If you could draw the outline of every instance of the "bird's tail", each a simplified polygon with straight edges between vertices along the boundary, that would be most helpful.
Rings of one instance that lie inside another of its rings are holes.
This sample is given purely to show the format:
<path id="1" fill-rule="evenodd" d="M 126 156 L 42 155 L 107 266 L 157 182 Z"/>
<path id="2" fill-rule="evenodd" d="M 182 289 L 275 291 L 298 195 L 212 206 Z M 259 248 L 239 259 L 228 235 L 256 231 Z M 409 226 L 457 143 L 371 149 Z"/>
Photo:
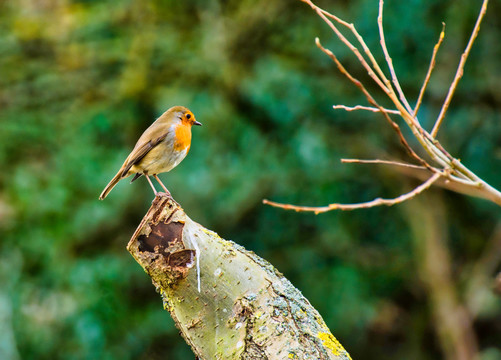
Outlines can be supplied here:
<path id="1" fill-rule="evenodd" d="M 123 178 L 122 175 L 122 171 L 119 171 L 108 184 L 104 189 L 99 197 L 100 200 L 104 200 L 109 193 L 119 181 Z"/>

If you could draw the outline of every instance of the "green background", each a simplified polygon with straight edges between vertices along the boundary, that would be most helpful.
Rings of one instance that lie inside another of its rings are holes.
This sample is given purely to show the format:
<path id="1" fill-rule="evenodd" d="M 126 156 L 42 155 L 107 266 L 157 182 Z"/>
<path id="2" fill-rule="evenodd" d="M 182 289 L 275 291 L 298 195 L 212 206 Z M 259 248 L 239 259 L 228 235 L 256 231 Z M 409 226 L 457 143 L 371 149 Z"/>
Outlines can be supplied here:
<path id="1" fill-rule="evenodd" d="M 442 359 L 452 353 L 437 336 L 443 323 L 437 316 L 439 298 L 446 289 L 473 317 L 473 331 L 482 359 L 501 359 L 501 302 L 494 290 L 494 278 L 500 270 L 500 208 L 491 203 L 436 189 L 404 205 L 349 212 L 334 211 L 321 215 L 290 212 L 262 205 L 262 198 L 302 205 L 323 205 L 333 202 L 362 202 L 378 197 L 395 197 L 419 183 L 389 167 L 341 164 L 340 158 L 380 158 L 409 160 L 389 126 L 378 114 L 332 110 L 332 104 L 368 105 L 356 87 L 339 74 L 334 64 L 313 44 L 316 36 L 339 57 L 354 75 L 367 82 L 366 71 L 305 3 L 281 0 L 185 1 L 117 0 L 113 1 L 28 0 L 0 2 L 0 294 L 0 358 L 5 359 L 193 359 L 147 276 L 124 248 L 154 197 L 144 178 L 130 185 L 123 180 L 102 203 L 96 198 L 126 158 L 142 131 L 169 106 L 186 105 L 205 126 L 194 128 L 191 152 L 181 165 L 161 178 L 192 219 L 259 254 L 281 270 L 321 313 L 331 330 L 355 359 Z M 447 23 L 446 36 L 419 118 L 426 128 L 431 130 L 479 11 L 479 1 L 386 1 L 385 6 L 386 40 L 402 85 L 412 105 L 417 97 L 443 20 Z M 501 189 L 501 42 L 500 3 L 492 1 L 439 138 L 445 147 L 491 185 Z M 354 23 L 378 58 L 382 60 L 377 30 L 377 0 L 324 1 L 318 4 Z M 433 238 L 444 246 L 445 257 L 426 268 L 427 240 Z M 448 269 L 444 288 L 430 286 L 444 258 Z M 382 104 L 390 105 L 369 81 L 368 87 Z M 443 310 L 455 318 L 456 307 Z"/>

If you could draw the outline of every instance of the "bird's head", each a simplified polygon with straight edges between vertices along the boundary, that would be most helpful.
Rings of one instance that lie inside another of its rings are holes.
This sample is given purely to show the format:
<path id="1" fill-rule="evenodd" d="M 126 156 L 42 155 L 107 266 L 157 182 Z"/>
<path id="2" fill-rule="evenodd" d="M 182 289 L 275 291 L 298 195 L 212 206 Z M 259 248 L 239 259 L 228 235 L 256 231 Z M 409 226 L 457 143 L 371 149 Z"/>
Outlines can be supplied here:
<path id="1" fill-rule="evenodd" d="M 189 126 L 191 126 L 190 127 L 194 125 L 201 126 L 202 124 L 196 120 L 195 116 L 194 115 L 190 110 L 185 107 L 181 106 L 174 106 L 166 112 L 170 112 L 173 116 L 175 121 L 178 121 L 184 125 Z"/>

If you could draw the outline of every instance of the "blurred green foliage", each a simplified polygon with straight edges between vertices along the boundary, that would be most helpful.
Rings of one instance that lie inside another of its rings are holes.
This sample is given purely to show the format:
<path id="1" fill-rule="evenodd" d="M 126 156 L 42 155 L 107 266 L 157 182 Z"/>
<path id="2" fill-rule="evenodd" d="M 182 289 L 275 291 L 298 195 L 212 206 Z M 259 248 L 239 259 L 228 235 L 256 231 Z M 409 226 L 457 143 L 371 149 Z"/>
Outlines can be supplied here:
<path id="1" fill-rule="evenodd" d="M 345 213 L 333 212 L 318 216 L 288 212 L 261 205 L 262 198 L 299 204 L 322 205 L 331 202 L 360 202 L 380 196 L 392 198 L 416 183 L 386 168 L 339 164 L 340 157 L 407 159 L 392 131 L 379 115 L 333 111 L 332 104 L 366 104 L 355 86 L 339 75 L 333 63 L 313 45 L 317 35 L 359 79 L 367 78 L 360 66 L 318 17 L 301 1 L 199 1 L 119 0 L 115 1 L 28 0 L 0 2 L 0 205 L 0 320 L 0 356 L 4 359 L 185 359 L 194 358 L 176 330 L 148 278 L 124 248 L 154 196 L 145 181 L 121 182 L 103 203 L 96 198 L 119 167 L 143 130 L 170 105 L 187 105 L 205 126 L 194 129 L 191 153 L 177 169 L 161 176 L 191 218 L 258 253 L 282 271 L 320 311 L 330 328 L 355 359 L 429 359 L 442 357 L 427 296 L 417 274 L 420 260 L 403 206 Z M 386 39 L 403 88 L 411 100 L 416 98 L 443 20 L 447 23 L 447 35 L 419 118 L 429 128 L 437 115 L 478 12 L 479 1 L 390 0 L 385 3 Z M 492 2 L 440 137 L 445 147 L 494 186 L 501 189 L 501 82 L 500 3 Z M 434 189 L 431 194 L 446 207 L 448 216 L 442 225 L 448 235 L 454 281 L 460 291 L 499 221 L 500 209 L 489 203 Z M 318 4 L 356 24 L 372 49 L 378 49 L 377 2 L 367 0 L 324 2 Z M 501 359 L 501 307 L 498 298 L 474 323 L 484 359 Z"/>

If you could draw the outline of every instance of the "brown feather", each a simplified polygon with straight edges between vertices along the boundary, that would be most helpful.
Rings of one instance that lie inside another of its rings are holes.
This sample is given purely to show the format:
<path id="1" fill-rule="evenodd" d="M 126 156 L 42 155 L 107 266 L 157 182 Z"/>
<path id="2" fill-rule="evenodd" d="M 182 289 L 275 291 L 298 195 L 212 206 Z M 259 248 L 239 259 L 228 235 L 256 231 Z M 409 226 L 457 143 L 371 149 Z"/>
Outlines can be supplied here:
<path id="1" fill-rule="evenodd" d="M 154 140 L 151 140 L 141 145 L 133 150 L 122 167 L 123 168 L 122 173 L 122 177 L 127 177 L 129 174 L 128 173 L 131 167 L 137 164 L 156 146 L 167 137 L 167 132 L 166 132 Z"/>
<path id="2" fill-rule="evenodd" d="M 121 172 L 119 171 L 108 184 L 100 195 L 99 198 L 100 200 L 104 200 L 109 193 L 118 182 L 122 179 Z"/>

